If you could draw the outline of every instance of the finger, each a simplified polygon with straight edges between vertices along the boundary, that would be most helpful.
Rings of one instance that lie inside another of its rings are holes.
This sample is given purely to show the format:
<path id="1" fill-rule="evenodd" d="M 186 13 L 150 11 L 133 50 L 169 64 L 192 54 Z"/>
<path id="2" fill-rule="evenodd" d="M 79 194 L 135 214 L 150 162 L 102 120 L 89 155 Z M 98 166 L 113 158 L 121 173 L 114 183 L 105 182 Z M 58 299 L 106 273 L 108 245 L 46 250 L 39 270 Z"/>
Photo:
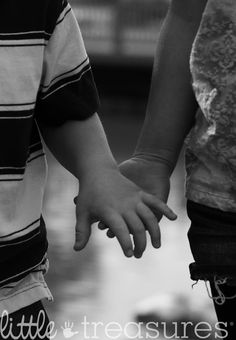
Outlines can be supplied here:
<path id="1" fill-rule="evenodd" d="M 172 220 L 176 220 L 177 216 L 167 205 L 159 199 L 153 195 L 145 193 L 143 193 L 143 201 L 146 205 L 150 207 L 157 218 L 162 214 L 166 216 L 168 219 Z"/>
<path id="2" fill-rule="evenodd" d="M 105 223 L 99 222 L 98 227 L 100 230 L 104 230 L 110 228 L 104 224 Z"/>
<path id="3" fill-rule="evenodd" d="M 101 222 L 99 222 L 98 227 L 100 230 L 104 230 L 108 229 L 107 233 L 106 233 L 109 238 L 113 238 L 115 237 L 114 233 L 110 230 L 108 226 Z"/>
<path id="4" fill-rule="evenodd" d="M 129 233 L 129 231 L 125 222 L 121 216 L 115 213 L 109 213 L 104 222 L 104 224 L 109 225 L 110 229 L 114 234 L 118 241 L 123 251 L 125 256 L 130 257 L 134 256 L 133 255 L 133 246 L 131 237 Z"/>
<path id="5" fill-rule="evenodd" d="M 115 237 L 114 233 L 110 230 L 108 230 L 106 234 L 107 234 L 108 238 L 114 238 Z"/>
<path id="6" fill-rule="evenodd" d="M 130 232 L 133 236 L 134 244 L 135 246 L 134 251 L 134 255 L 136 258 L 140 258 L 145 250 L 146 248 L 147 241 L 146 236 L 145 226 L 144 225 L 138 216 L 134 213 L 130 213 L 125 216 L 125 220 L 128 226 Z"/>
<path id="7" fill-rule="evenodd" d="M 140 204 L 137 209 L 137 212 L 142 221 L 146 227 L 150 235 L 152 244 L 154 248 L 160 248 L 161 244 L 161 237 L 160 228 L 156 217 L 153 213 L 146 205 L 142 204 Z"/>
<path id="8" fill-rule="evenodd" d="M 74 250 L 77 251 L 82 250 L 87 244 L 89 240 L 91 233 L 91 222 L 88 214 L 84 213 L 77 213 L 77 218 L 75 230 L 76 236 L 75 234 L 75 239 Z"/>

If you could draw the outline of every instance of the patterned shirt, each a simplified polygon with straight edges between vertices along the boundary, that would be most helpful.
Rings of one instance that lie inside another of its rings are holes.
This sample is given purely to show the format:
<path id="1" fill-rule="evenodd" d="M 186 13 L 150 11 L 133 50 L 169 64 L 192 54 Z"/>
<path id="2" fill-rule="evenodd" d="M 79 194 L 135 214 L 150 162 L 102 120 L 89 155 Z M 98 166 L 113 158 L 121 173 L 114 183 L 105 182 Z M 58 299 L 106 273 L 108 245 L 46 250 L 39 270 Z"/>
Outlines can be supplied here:
<path id="1" fill-rule="evenodd" d="M 34 277 L 27 282 L 27 290 L 22 283 L 28 274 L 31 278 L 34 270 L 37 272 L 44 262 L 47 249 L 46 231 L 42 215 L 42 203 L 46 174 L 46 162 L 38 128 L 37 122 L 42 122 L 49 125 L 61 125 L 67 120 L 83 120 L 94 114 L 98 107 L 98 97 L 89 62 L 78 25 L 72 10 L 66 0 L 5 0 L 1 0 L 0 5 L 0 264 L 0 312 L 9 296 L 14 297 L 21 291 L 29 292 L 28 296 L 40 299 L 44 294 L 38 289 L 41 284 L 45 289 L 45 283 L 37 281 Z M 19 308 L 32 303 L 25 292 L 24 300 L 11 301 L 10 310 Z M 21 281 L 18 291 L 16 286 Z"/>
<path id="2" fill-rule="evenodd" d="M 235 0 L 208 0 L 197 35 L 193 45 L 190 61 L 190 65 L 193 81 L 193 87 L 199 107 L 196 117 L 195 125 L 186 140 L 186 168 L 187 172 L 186 193 L 187 198 L 199 203 L 226 211 L 236 211 L 236 4 Z"/>

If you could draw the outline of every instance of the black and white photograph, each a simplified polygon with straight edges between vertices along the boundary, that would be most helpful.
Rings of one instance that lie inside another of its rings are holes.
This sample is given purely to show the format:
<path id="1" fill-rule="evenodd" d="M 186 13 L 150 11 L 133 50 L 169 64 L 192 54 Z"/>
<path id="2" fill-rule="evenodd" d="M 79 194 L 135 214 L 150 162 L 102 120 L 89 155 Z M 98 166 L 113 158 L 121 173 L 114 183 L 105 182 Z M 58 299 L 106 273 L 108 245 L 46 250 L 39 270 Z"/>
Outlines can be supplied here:
<path id="1" fill-rule="evenodd" d="M 0 0 L 0 340 L 116 340 L 215 339 L 236 340 L 236 0 Z"/>

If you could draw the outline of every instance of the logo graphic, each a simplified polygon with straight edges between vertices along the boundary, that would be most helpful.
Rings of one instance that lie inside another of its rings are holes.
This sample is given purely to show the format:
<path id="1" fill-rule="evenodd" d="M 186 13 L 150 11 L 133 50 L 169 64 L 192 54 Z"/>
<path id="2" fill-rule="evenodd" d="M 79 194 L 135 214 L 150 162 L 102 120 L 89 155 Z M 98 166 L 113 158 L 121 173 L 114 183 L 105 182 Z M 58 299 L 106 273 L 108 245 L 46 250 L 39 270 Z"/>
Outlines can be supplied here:
<path id="1" fill-rule="evenodd" d="M 63 334 L 66 339 L 72 338 L 72 337 L 80 332 L 77 331 L 73 332 L 72 330 L 74 326 L 74 325 L 73 321 L 71 324 L 68 320 L 68 322 L 65 322 L 64 326 L 66 327 L 61 326 L 62 330 L 63 330 Z"/>

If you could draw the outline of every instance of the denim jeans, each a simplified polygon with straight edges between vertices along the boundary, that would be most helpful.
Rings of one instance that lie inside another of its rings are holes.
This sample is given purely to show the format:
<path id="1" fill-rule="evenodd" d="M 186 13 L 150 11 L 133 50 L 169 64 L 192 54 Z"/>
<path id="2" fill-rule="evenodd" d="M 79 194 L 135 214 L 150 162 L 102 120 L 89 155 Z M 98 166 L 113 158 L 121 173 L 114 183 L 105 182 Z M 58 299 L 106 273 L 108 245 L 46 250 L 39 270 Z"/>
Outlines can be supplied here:
<path id="1" fill-rule="evenodd" d="M 231 296 L 225 296 L 219 287 L 225 284 L 235 286 L 236 284 L 236 213 L 222 211 L 215 208 L 205 206 L 191 201 L 187 201 L 187 212 L 192 224 L 188 232 L 188 237 L 193 257 L 195 262 L 190 264 L 190 271 L 191 279 L 195 281 L 202 280 L 214 283 L 218 295 L 211 297 L 219 304 L 223 304 L 226 299 L 231 299 L 236 297 L 235 295 Z"/>

